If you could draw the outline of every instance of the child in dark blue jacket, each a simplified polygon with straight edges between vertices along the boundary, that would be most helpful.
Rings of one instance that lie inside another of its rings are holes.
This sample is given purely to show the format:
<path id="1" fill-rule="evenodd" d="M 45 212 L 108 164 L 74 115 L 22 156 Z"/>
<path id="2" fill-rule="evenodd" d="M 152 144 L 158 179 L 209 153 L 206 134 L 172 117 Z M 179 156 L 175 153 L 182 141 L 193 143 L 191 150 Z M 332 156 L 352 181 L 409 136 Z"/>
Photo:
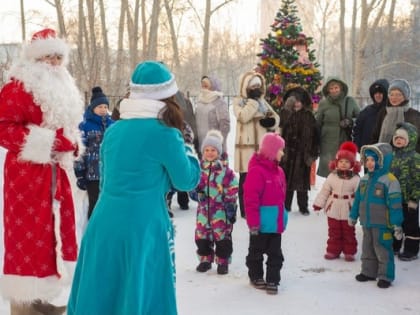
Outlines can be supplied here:
<path id="1" fill-rule="evenodd" d="M 94 87 L 92 90 L 92 95 L 90 103 L 84 114 L 84 120 L 80 123 L 79 128 L 81 130 L 83 142 L 86 148 L 86 149 L 80 160 L 76 161 L 74 166 L 77 179 L 77 186 L 83 190 L 87 190 L 89 203 L 88 210 L 88 220 L 91 215 L 99 195 L 99 180 L 100 176 L 99 171 L 99 150 L 105 131 L 114 121 L 112 120 L 108 111 L 109 107 L 109 101 L 100 87 Z"/>

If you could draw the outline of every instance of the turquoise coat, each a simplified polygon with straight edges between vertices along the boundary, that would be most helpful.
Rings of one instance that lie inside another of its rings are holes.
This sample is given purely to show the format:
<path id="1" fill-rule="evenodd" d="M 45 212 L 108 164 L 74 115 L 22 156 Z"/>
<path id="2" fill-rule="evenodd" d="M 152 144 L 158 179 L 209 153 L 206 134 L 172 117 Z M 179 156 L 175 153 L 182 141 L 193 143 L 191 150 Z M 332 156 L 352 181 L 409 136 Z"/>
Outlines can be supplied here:
<path id="1" fill-rule="evenodd" d="M 83 238 L 68 305 L 68 315 L 91 315 L 95 314 L 108 315 L 177 315 L 175 288 L 173 228 L 168 213 L 164 196 L 171 186 L 181 191 L 188 191 L 193 189 L 199 181 L 200 169 L 198 161 L 184 144 L 181 132 L 173 128 L 169 128 L 155 118 L 137 118 L 118 121 L 106 131 L 101 147 L 101 163 L 100 196 Z"/>

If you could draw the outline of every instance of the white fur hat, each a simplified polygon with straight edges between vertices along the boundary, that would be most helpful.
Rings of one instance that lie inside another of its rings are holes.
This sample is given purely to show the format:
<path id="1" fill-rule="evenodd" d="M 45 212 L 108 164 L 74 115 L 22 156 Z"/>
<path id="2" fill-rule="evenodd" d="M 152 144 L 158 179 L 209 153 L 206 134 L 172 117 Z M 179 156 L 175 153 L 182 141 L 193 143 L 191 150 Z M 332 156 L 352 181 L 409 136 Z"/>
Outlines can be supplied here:
<path id="1" fill-rule="evenodd" d="M 35 61 L 40 58 L 49 55 L 58 54 L 63 56 L 64 65 L 67 63 L 70 49 L 67 43 L 62 39 L 58 38 L 56 32 L 52 29 L 47 28 L 33 34 L 31 41 L 23 46 L 23 59 L 31 61 Z"/>

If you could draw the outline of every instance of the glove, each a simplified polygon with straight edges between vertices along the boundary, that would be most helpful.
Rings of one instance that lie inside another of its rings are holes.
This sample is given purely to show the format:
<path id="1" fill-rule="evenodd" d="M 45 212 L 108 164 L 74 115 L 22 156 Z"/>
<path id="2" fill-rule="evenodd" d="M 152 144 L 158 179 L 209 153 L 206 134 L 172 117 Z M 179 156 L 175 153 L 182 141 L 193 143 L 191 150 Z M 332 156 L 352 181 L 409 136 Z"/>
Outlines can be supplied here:
<path id="1" fill-rule="evenodd" d="M 316 211 L 320 211 L 322 208 L 316 205 L 313 205 L 313 210 Z"/>
<path id="2" fill-rule="evenodd" d="M 276 121 L 275 122 L 275 118 L 271 117 L 266 117 L 264 118 L 263 118 L 259 120 L 259 124 L 264 128 L 270 128 L 274 126 Z"/>
<path id="3" fill-rule="evenodd" d="M 351 226 L 355 226 L 357 222 L 358 221 L 351 218 L 348 218 L 348 225 Z"/>
<path id="4" fill-rule="evenodd" d="M 253 236 L 258 235 L 259 234 L 259 230 L 256 228 L 251 228 L 250 231 L 250 235 Z"/>
<path id="5" fill-rule="evenodd" d="M 57 130 L 56 129 L 56 134 L 55 139 L 54 146 L 53 150 L 59 152 L 63 152 L 74 151 L 76 148 L 76 146 L 68 139 L 64 136 L 64 130 L 65 129 L 61 128 Z"/>
<path id="6" fill-rule="evenodd" d="M 410 211 L 414 211 L 416 210 L 418 206 L 418 202 L 417 202 L 410 200 L 408 202 L 408 210 Z"/>
<path id="7" fill-rule="evenodd" d="M 87 190 L 87 182 L 85 178 L 83 177 L 79 177 L 81 178 L 77 178 L 77 183 L 76 181 L 77 187 L 81 190 Z"/>
<path id="8" fill-rule="evenodd" d="M 226 216 L 230 223 L 233 224 L 236 222 L 237 204 L 235 203 L 225 203 L 224 206 L 226 214 Z"/>
<path id="9" fill-rule="evenodd" d="M 188 192 L 190 199 L 191 199 L 197 202 L 200 202 L 205 200 L 205 194 L 202 192 L 198 192 L 195 190 Z"/>
<path id="10" fill-rule="evenodd" d="M 403 236 L 403 232 L 402 227 L 396 226 L 394 228 L 394 233 L 393 235 L 396 240 L 402 240 Z"/>

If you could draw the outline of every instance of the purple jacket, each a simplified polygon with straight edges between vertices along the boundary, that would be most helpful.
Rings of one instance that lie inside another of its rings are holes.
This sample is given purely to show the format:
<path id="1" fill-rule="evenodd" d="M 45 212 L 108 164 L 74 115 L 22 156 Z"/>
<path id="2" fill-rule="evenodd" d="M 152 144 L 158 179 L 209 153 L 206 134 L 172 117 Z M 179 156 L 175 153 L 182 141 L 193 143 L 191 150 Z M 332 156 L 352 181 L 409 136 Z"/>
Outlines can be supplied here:
<path id="1" fill-rule="evenodd" d="M 244 185 L 244 198 L 246 218 L 248 226 L 250 230 L 257 230 L 264 233 L 282 233 L 285 229 L 287 221 L 287 214 L 284 209 L 284 205 L 286 190 L 286 180 L 284 172 L 282 168 L 278 166 L 278 162 L 269 160 L 255 152 L 249 162 L 248 171 Z"/>

